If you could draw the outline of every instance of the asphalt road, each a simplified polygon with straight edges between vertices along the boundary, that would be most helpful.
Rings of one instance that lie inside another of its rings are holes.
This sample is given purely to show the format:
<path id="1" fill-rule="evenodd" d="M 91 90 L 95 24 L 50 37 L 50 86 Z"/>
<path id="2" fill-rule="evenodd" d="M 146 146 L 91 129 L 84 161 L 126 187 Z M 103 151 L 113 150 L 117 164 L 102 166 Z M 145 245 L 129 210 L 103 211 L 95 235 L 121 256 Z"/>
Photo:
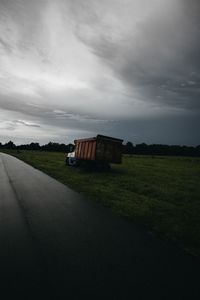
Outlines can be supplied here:
<path id="1" fill-rule="evenodd" d="M 39 171 L 11 156 L 1 153 L 0 158 L 0 299 L 7 299 L 159 299 L 200 299 L 199 281 L 200 277 L 200 264 L 198 259 L 186 254 L 176 247 L 129 222 L 112 214 L 109 210 L 89 201 L 57 181 Z"/>

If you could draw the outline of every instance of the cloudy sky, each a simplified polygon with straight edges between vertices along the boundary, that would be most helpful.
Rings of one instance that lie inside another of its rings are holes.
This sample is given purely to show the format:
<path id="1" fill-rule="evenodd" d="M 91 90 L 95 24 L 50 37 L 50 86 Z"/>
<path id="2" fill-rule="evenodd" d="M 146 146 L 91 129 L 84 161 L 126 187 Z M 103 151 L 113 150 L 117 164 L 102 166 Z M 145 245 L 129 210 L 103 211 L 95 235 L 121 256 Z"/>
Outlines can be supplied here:
<path id="1" fill-rule="evenodd" d="M 45 0 L 0 0 L 0 142 L 12 140 L 17 144 L 36 141 L 42 144 L 51 141 L 68 143 L 79 137 L 90 137 L 99 133 L 117 137 L 137 143 L 141 142 L 196 145 L 200 143 L 200 19 L 200 0 Z"/>

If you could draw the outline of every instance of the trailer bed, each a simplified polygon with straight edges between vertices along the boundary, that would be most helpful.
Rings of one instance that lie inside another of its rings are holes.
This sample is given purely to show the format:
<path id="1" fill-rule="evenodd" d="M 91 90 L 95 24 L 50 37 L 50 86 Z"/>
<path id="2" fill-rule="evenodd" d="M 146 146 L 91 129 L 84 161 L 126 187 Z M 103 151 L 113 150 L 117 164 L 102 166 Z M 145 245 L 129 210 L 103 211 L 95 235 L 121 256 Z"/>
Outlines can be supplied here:
<path id="1" fill-rule="evenodd" d="M 123 140 L 115 138 L 102 135 L 98 135 L 95 137 L 83 139 L 79 139 L 74 141 L 75 145 L 75 157 L 78 159 L 83 160 L 87 160 L 103 162 L 112 163 L 121 163 L 122 151 L 122 144 Z"/>

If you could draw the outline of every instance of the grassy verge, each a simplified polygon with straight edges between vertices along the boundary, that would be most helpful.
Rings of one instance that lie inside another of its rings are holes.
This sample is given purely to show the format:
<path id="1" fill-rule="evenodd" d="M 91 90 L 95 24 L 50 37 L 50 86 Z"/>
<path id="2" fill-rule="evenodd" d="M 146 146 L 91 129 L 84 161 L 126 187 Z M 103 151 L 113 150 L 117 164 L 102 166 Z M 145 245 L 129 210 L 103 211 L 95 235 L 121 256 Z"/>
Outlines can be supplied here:
<path id="1" fill-rule="evenodd" d="M 163 235 L 193 253 L 199 255 L 200 251 L 200 186 L 199 182 L 200 176 L 200 158 L 172 157 L 124 156 L 122 165 L 113 165 L 110 172 L 101 172 L 89 171 L 82 168 L 76 168 L 65 166 L 65 156 L 61 153 L 55 153 L 35 151 L 7 151 L 64 183 L 76 190 L 105 205 L 111 207 L 112 210 L 121 215 L 130 218 L 136 222 L 147 226 L 154 231 Z"/>

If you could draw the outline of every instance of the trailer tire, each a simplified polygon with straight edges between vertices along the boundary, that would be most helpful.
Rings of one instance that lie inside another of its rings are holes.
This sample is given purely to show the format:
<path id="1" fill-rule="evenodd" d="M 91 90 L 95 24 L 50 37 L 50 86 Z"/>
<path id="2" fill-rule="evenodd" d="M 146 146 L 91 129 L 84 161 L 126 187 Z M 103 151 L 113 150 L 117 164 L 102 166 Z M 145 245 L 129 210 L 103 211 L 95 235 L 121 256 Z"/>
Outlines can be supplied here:
<path id="1" fill-rule="evenodd" d="M 69 167 L 69 158 L 67 156 L 65 160 L 65 165 L 68 165 Z"/>
<path id="2" fill-rule="evenodd" d="M 109 163 L 103 162 L 97 162 L 96 165 L 96 170 L 98 170 L 100 172 L 105 172 L 110 171 L 111 167 Z"/>

